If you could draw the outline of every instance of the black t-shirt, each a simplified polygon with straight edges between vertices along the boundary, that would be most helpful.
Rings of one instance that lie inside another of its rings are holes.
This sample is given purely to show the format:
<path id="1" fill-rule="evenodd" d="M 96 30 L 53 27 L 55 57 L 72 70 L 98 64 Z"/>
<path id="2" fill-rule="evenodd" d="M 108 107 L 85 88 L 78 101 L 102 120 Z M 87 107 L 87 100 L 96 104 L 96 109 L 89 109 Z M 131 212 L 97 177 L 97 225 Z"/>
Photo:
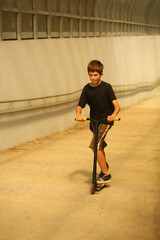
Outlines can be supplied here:
<path id="1" fill-rule="evenodd" d="M 110 84 L 103 81 L 96 87 L 92 87 L 89 83 L 86 85 L 84 87 L 81 94 L 78 105 L 84 108 L 86 104 L 88 104 L 90 108 L 90 116 L 92 119 L 99 120 L 105 120 L 101 122 L 108 124 L 107 123 L 107 116 L 111 115 L 113 113 L 114 109 L 114 107 L 112 101 L 116 99 L 116 97 L 111 85 Z"/>

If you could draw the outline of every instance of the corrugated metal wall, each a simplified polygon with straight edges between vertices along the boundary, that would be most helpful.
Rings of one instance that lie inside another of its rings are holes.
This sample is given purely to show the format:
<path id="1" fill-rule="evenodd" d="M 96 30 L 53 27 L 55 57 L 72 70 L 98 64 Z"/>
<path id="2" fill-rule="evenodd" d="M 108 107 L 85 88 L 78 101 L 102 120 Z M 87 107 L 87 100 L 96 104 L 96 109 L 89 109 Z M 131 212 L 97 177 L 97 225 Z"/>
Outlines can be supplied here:
<path id="1" fill-rule="evenodd" d="M 135 35 L 160 34 L 160 0 L 46 0 L 0 0 L 0 40 L 23 39 L 31 39 L 69 37 L 100 37 L 126 35 Z"/>

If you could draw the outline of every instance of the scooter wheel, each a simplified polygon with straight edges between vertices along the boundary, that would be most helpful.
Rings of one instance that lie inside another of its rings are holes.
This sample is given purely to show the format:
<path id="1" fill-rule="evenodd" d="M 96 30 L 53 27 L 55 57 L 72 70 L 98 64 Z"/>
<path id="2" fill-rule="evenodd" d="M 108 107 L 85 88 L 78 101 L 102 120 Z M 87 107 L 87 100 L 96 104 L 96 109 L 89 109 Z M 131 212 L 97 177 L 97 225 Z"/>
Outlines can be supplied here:
<path id="1" fill-rule="evenodd" d="M 96 188 L 95 189 L 95 184 L 92 184 L 91 189 L 91 194 L 95 194 Z"/>

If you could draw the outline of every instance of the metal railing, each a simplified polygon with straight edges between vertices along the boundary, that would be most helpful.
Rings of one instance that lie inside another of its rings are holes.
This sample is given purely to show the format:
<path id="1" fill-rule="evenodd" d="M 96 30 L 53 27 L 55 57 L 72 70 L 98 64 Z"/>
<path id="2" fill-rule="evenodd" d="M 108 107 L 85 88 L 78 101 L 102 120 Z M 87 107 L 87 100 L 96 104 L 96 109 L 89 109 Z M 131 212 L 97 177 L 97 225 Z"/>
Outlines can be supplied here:
<path id="1" fill-rule="evenodd" d="M 2 115 L 21 112 L 34 110 L 41 109 L 62 105 L 66 104 L 66 108 L 70 103 L 78 102 L 79 97 L 82 90 L 79 90 L 74 92 L 70 93 L 52 96 L 41 97 L 37 98 L 26 99 L 12 100 L 4 101 L 0 101 L 0 115 Z M 152 83 L 145 82 L 129 85 L 117 85 L 113 86 L 115 93 L 118 98 L 122 98 L 128 96 L 137 94 L 139 92 L 151 91 L 160 85 L 160 79 Z"/>

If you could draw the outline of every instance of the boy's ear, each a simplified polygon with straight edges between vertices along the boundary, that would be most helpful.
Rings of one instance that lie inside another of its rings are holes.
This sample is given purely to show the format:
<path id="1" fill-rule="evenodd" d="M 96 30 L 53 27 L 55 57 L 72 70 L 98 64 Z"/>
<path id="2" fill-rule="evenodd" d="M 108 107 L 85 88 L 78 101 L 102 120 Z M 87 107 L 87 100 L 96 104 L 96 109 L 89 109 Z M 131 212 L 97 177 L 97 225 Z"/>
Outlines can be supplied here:
<path id="1" fill-rule="evenodd" d="M 103 76 L 103 72 L 102 71 L 101 76 Z"/>

